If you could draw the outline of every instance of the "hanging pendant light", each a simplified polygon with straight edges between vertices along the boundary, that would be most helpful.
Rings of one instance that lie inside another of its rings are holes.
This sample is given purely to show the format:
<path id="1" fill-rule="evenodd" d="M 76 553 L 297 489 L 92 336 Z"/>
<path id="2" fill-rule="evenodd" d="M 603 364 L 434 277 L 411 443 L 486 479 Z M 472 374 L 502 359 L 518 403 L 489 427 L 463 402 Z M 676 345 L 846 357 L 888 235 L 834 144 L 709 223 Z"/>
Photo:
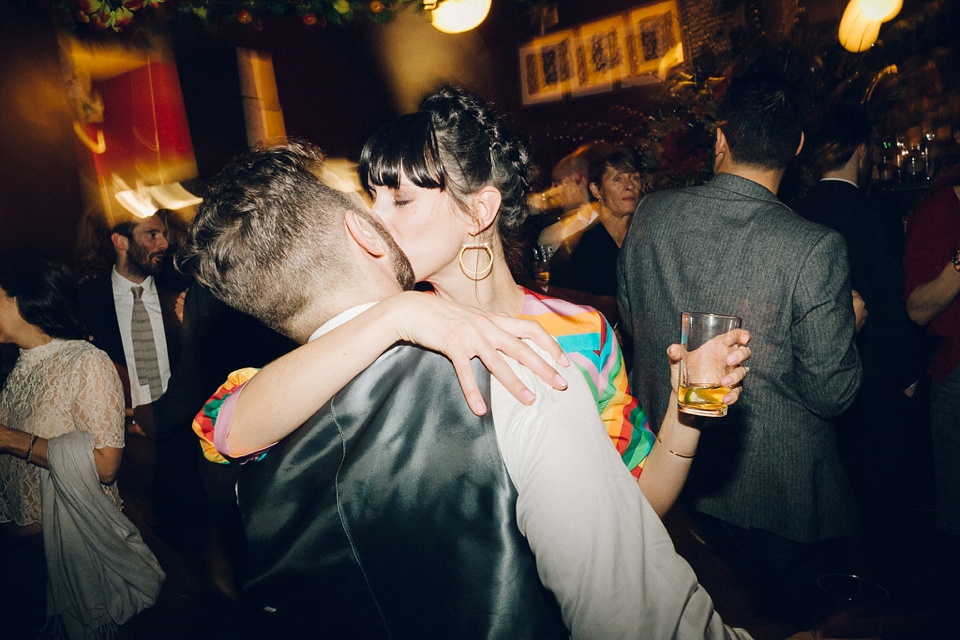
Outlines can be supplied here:
<path id="1" fill-rule="evenodd" d="M 839 29 L 839 41 L 844 48 L 852 52 L 861 52 L 871 47 L 877 40 L 881 24 L 894 18 L 902 8 L 903 0 L 850 0 L 843 14 Z"/>
<path id="2" fill-rule="evenodd" d="M 841 19 L 839 30 L 839 42 L 847 50 L 854 53 L 862 52 L 869 48 L 875 43 L 878 36 L 881 22 L 869 20 L 859 11 L 858 0 L 851 0 Z"/>
<path id="3" fill-rule="evenodd" d="M 491 0 L 448 0 L 438 3 L 425 0 L 424 5 L 429 10 L 432 24 L 437 29 L 446 33 L 459 33 L 471 30 L 476 27 L 487 17 L 491 4 Z"/>
<path id="4" fill-rule="evenodd" d="M 858 0 L 861 13 L 871 21 L 887 22 L 891 20 L 898 14 L 901 9 L 903 4 L 903 0 Z"/>

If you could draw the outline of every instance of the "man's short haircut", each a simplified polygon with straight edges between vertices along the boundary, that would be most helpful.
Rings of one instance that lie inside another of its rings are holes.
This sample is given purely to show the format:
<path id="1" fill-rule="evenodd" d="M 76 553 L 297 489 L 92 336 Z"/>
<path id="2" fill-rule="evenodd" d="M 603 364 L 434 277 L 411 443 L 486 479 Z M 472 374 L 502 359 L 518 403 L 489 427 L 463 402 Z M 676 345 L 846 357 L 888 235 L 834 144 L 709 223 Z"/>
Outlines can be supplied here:
<path id="1" fill-rule="evenodd" d="M 265 324 L 291 337 L 302 313 L 310 311 L 309 305 L 357 282 L 357 268 L 348 255 L 343 213 L 350 209 L 366 217 L 366 209 L 362 203 L 324 184 L 319 177 L 323 161 L 322 151 L 307 143 L 291 142 L 281 145 L 256 149 L 235 159 L 209 184 L 178 261 L 182 268 L 193 271 L 196 279 L 227 304 L 252 315 Z"/>
<path id="2" fill-rule="evenodd" d="M 820 173 L 839 170 L 849 161 L 860 144 L 870 143 L 873 129 L 870 114 L 864 108 L 853 106 L 837 106 L 827 111 L 819 123 L 810 134 L 810 146 L 814 168 Z"/>
<path id="3" fill-rule="evenodd" d="M 145 220 L 155 216 L 159 218 L 165 226 L 169 227 L 171 219 L 176 219 L 182 228 L 183 224 L 179 213 L 171 209 L 159 208 L 152 215 L 144 218 L 134 217 L 128 213 L 110 229 L 110 233 L 117 233 L 132 241 L 134 231 L 139 224 Z"/>
<path id="4" fill-rule="evenodd" d="M 733 161 L 740 164 L 769 169 L 780 169 L 786 167 L 795 156 L 801 140 L 804 115 L 804 103 L 799 90 L 783 76 L 758 72 L 733 81 L 723 97 L 718 109 L 719 127 L 724 133 Z"/>
<path id="5" fill-rule="evenodd" d="M 114 225 L 110 233 L 117 233 L 132 241 L 133 238 L 133 232 L 137 223 L 132 220 L 127 219 Z"/>
<path id="6" fill-rule="evenodd" d="M 551 177 L 571 175 L 578 171 L 583 173 L 584 178 L 586 178 L 591 163 L 598 158 L 608 155 L 613 150 L 613 145 L 605 141 L 599 140 L 583 144 L 570 154 L 561 159 L 555 166 L 552 172 Z"/>
<path id="7" fill-rule="evenodd" d="M 565 177 L 574 175 L 577 171 L 587 172 L 585 168 L 580 166 L 576 152 L 562 158 L 554 166 L 551 172 L 551 178 L 553 182 L 559 184 Z"/>

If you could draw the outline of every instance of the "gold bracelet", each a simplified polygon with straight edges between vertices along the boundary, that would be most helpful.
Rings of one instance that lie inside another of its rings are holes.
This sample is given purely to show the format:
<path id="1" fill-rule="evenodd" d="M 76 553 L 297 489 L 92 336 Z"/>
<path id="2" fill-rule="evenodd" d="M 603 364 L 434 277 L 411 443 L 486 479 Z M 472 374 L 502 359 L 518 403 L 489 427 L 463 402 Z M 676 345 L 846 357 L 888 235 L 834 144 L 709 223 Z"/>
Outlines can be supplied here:
<path id="1" fill-rule="evenodd" d="M 37 440 L 39 435 L 33 435 L 30 442 L 25 459 L 26 463 L 31 464 L 31 457 L 32 451 Z"/>
<path id="2" fill-rule="evenodd" d="M 695 457 L 695 453 L 690 455 L 687 455 L 676 452 L 669 448 L 663 443 L 658 434 L 654 433 L 656 441 L 666 448 L 668 452 L 680 458 L 685 459 L 692 459 Z"/>

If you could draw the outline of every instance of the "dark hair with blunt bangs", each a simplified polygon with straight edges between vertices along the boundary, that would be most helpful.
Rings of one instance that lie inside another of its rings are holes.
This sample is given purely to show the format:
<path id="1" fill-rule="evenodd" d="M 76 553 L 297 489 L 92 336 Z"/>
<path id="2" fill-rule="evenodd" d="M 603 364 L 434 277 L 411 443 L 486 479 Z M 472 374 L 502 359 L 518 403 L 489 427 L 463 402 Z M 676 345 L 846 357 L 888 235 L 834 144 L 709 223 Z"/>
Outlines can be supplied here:
<path id="1" fill-rule="evenodd" d="M 718 110 L 718 125 L 726 138 L 733 161 L 740 164 L 768 169 L 780 169 L 786 167 L 795 156 L 801 141 L 805 107 L 802 95 L 795 85 L 782 75 L 770 73 L 754 73 L 733 81 L 721 100 Z"/>
<path id="2" fill-rule="evenodd" d="M 587 176 L 589 184 L 595 184 L 599 189 L 602 185 L 603 176 L 608 166 L 619 172 L 640 172 L 642 168 L 642 161 L 640 155 L 633 149 L 621 146 L 613 148 L 604 156 L 596 158 L 590 163 Z"/>
<path id="3" fill-rule="evenodd" d="M 62 263 L 37 250 L 27 249 L 13 249 L 0 254 L 0 287 L 7 295 L 15 298 L 19 313 L 26 322 L 38 328 L 51 338 L 68 339 L 83 339 L 86 335 L 77 311 L 78 300 L 74 281 Z"/>
<path id="4" fill-rule="evenodd" d="M 321 300 L 356 281 L 356 266 L 348 255 L 343 213 L 350 208 L 365 219 L 370 217 L 364 204 L 328 186 L 319 177 L 324 157 L 319 149 L 305 142 L 290 142 L 283 145 L 258 148 L 233 160 L 209 184 L 184 246 L 177 257 L 178 267 L 193 272 L 197 280 L 228 305 L 252 315 L 265 324 L 295 339 L 306 339 L 306 335 L 298 335 L 298 323 L 312 301 Z"/>
<path id="5" fill-rule="evenodd" d="M 365 144 L 360 157 L 359 172 L 362 185 L 372 196 L 375 185 L 398 189 L 401 174 L 420 188 L 445 190 L 464 212 L 467 198 L 487 185 L 500 190 L 502 201 L 499 212 L 498 227 L 508 262 L 516 268 L 523 253 L 520 228 L 527 215 L 527 199 L 536 171 L 531 162 L 531 153 L 527 141 L 513 131 L 491 105 L 462 89 L 443 86 L 423 99 L 418 112 L 402 116 L 378 130 Z"/>

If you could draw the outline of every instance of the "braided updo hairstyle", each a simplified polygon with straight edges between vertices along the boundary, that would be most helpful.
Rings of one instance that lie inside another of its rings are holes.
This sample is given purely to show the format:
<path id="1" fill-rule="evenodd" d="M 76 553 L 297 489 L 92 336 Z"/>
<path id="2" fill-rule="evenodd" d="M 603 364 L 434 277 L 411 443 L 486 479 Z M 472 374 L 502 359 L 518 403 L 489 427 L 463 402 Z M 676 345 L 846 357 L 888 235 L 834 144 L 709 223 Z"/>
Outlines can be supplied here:
<path id="1" fill-rule="evenodd" d="M 500 190 L 502 201 L 499 212 L 498 227 L 508 263 L 516 269 L 523 254 L 520 229 L 527 215 L 527 199 L 536 171 L 531 162 L 530 148 L 526 140 L 514 132 L 491 105 L 460 88 L 444 86 L 425 97 L 418 112 L 403 116 L 384 126 L 369 139 L 362 150 L 359 165 L 360 180 L 372 197 L 374 185 L 398 189 L 401 173 L 418 187 L 445 190 L 460 208 L 465 211 L 467 198 L 487 185 Z"/>

